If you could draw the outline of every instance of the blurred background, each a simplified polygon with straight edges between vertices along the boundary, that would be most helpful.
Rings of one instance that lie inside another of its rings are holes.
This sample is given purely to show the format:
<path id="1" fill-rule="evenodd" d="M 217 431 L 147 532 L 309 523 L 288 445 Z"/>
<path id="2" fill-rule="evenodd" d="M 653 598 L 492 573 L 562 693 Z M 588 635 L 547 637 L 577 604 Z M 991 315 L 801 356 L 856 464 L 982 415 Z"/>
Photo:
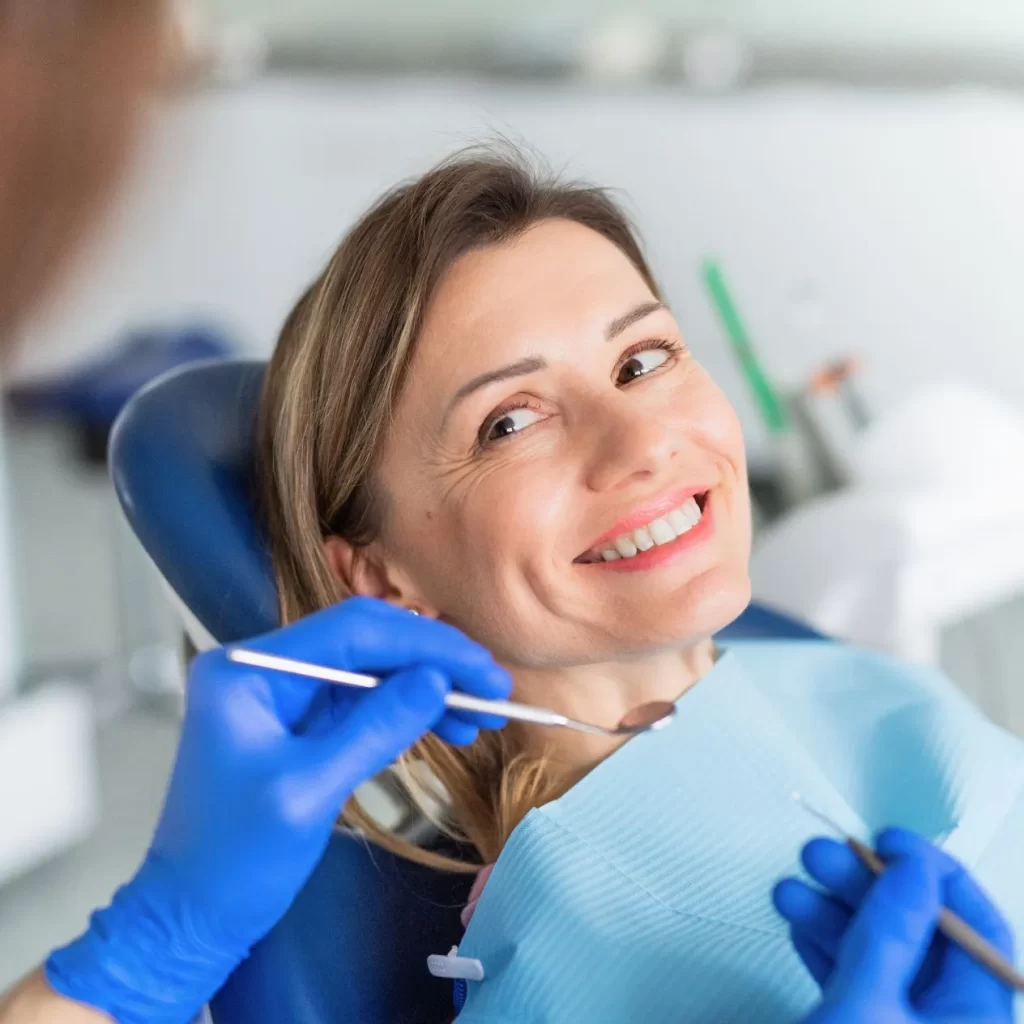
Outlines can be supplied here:
<path id="1" fill-rule="evenodd" d="M 1024 698 L 1015 678 L 1024 660 L 1024 480 L 1024 309 L 1024 7 L 1012 0 L 629 0 L 524 0 L 483 4 L 466 0 L 215 0 L 175 5 L 183 72 L 157 104 L 130 186 L 61 294 L 25 329 L 27 345 L 8 379 L 0 518 L 0 650 L 12 652 L 0 675 L 0 987 L 74 932 L 136 864 L 155 818 L 174 743 L 184 651 L 181 624 L 122 518 L 106 474 L 105 444 L 112 420 L 132 392 L 162 370 L 201 356 L 268 356 L 284 316 L 353 220 L 382 190 L 468 143 L 500 136 L 526 146 L 560 169 L 618 189 L 639 224 L 655 268 L 693 348 L 739 408 L 748 440 L 759 527 L 754 573 L 756 595 L 832 634 L 939 664 L 997 720 L 1024 734 Z"/>

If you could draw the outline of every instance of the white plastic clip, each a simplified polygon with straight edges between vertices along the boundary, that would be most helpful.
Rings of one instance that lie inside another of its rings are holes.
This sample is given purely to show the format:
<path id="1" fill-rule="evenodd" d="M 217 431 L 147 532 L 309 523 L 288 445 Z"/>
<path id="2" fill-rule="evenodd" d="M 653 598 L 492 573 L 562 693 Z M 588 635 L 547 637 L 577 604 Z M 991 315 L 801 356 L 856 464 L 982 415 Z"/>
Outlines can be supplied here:
<path id="1" fill-rule="evenodd" d="M 454 945 L 447 955 L 432 955 L 427 958 L 427 964 L 429 972 L 434 977 L 450 979 L 461 979 L 478 982 L 484 980 L 485 974 L 481 961 L 477 959 L 458 956 L 458 947 Z"/>

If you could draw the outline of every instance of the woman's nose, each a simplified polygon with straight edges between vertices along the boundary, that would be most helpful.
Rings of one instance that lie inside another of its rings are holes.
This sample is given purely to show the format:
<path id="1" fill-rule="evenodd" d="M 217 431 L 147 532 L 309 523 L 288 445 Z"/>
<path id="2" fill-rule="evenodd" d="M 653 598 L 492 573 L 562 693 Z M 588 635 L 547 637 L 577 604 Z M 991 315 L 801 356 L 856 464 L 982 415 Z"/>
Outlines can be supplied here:
<path id="1" fill-rule="evenodd" d="M 645 478 L 656 478 L 666 473 L 678 454 L 683 434 L 679 420 L 632 404 L 630 408 L 594 411 L 594 418 L 584 431 L 589 432 L 587 484 L 593 491 L 604 491 Z"/>

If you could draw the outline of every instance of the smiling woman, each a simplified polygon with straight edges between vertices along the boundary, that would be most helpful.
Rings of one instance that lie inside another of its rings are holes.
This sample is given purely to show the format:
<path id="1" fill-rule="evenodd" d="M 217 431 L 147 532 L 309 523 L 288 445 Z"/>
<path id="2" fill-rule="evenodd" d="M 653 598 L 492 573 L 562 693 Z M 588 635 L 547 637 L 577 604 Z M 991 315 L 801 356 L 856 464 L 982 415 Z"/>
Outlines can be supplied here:
<path id="1" fill-rule="evenodd" d="M 283 617 L 289 621 L 351 595 L 368 595 L 453 624 L 486 647 L 511 671 L 517 698 L 606 726 L 649 702 L 682 702 L 672 727 L 630 742 L 515 724 L 459 749 L 464 723 L 449 719 L 405 760 L 410 788 L 427 812 L 441 805 L 443 827 L 470 841 L 484 863 L 460 955 L 483 963 L 459 1021 L 793 1021 L 812 1005 L 815 994 L 765 896 L 815 826 L 789 799 L 795 787 L 855 833 L 898 822 L 967 852 L 1016 924 L 1024 923 L 1024 885 L 1013 867 L 1024 836 L 1024 754 L 1019 743 L 987 723 L 938 676 L 832 643 L 715 646 L 712 637 L 741 612 L 749 598 L 750 512 L 742 434 L 729 402 L 689 351 L 624 215 L 603 191 L 539 174 L 513 153 L 463 154 L 387 195 L 356 225 L 288 320 L 268 372 L 261 419 L 262 478 Z M 345 816 L 379 842 L 419 861 L 465 870 L 391 835 L 351 803 Z"/>
<path id="2" fill-rule="evenodd" d="M 357 225 L 290 319 L 271 365 L 263 410 L 264 480 L 284 617 L 290 620 L 349 594 L 370 594 L 455 623 L 513 669 L 521 698 L 612 722 L 645 700 L 673 700 L 711 664 L 710 636 L 737 615 L 748 601 L 749 510 L 741 433 L 729 403 L 688 351 L 624 216 L 602 190 L 545 179 L 516 157 L 484 153 L 460 157 L 387 196 Z M 508 729 L 463 752 L 430 737 L 412 757 L 425 760 L 452 799 L 453 821 L 489 861 L 529 809 L 564 789 L 613 748 L 602 744 Z M 422 860 L 429 855 L 403 845 L 349 808 L 378 839 Z"/>

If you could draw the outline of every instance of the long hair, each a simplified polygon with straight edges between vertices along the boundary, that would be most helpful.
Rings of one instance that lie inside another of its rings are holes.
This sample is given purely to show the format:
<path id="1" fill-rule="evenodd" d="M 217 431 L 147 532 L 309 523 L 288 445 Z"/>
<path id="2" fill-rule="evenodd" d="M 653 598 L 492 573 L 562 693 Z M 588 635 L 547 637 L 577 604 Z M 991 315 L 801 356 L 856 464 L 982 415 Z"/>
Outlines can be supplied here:
<path id="1" fill-rule="evenodd" d="M 261 486 L 283 622 L 289 622 L 347 597 L 325 558 L 324 538 L 339 535 L 358 547 L 376 538 L 387 506 L 373 475 L 429 301 L 443 275 L 465 252 L 511 240 L 539 221 L 554 218 L 571 220 L 598 232 L 623 251 L 654 292 L 658 291 L 629 220 L 604 190 L 577 183 L 563 183 L 507 148 L 462 153 L 382 197 L 349 232 L 321 275 L 301 298 L 284 327 L 267 374 L 260 415 Z M 453 748 L 432 735 L 419 742 L 400 765 L 404 782 L 418 806 L 428 814 L 442 800 L 449 832 L 472 843 L 486 863 L 496 858 L 509 835 L 527 811 L 556 795 L 543 760 L 525 756 L 511 727 L 499 733 L 484 733 L 468 748 Z M 454 869 L 466 866 L 423 850 L 381 827 L 352 799 L 343 817 L 384 847 L 421 862 Z M 425 784 L 417 765 L 425 765 L 435 786 Z"/>

